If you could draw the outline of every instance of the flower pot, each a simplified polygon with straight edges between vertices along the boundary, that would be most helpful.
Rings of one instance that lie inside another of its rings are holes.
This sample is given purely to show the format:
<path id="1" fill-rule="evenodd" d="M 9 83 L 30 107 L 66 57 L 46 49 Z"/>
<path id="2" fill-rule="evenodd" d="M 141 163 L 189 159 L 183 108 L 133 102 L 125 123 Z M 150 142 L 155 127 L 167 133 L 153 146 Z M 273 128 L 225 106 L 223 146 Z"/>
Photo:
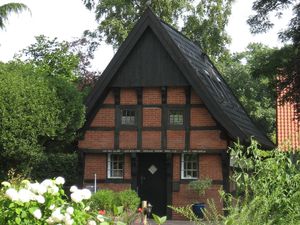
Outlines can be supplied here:
<path id="1" fill-rule="evenodd" d="M 196 203 L 192 205 L 192 209 L 195 215 L 199 218 L 203 218 L 203 211 L 205 207 L 205 204 L 203 203 Z"/>

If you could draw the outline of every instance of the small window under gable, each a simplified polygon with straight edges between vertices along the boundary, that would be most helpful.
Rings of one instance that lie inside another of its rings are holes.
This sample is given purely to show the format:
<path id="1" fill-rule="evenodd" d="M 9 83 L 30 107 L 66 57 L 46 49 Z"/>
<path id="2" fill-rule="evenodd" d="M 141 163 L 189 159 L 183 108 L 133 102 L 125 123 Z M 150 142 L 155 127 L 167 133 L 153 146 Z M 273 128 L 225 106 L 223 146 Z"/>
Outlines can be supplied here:
<path id="1" fill-rule="evenodd" d="M 134 109 L 122 109 L 121 112 L 121 125 L 129 125 L 133 126 L 136 125 L 136 110 Z"/>
<path id="2" fill-rule="evenodd" d="M 121 179 L 123 178 L 124 170 L 124 154 L 116 153 L 108 153 L 107 171 L 107 177 L 111 179 Z"/>
<path id="3" fill-rule="evenodd" d="M 198 171 L 198 156 L 197 154 L 193 154 L 183 153 L 181 159 L 181 179 L 198 179 L 199 176 Z"/>
<path id="4" fill-rule="evenodd" d="M 170 111 L 169 109 L 168 118 L 168 124 L 171 126 L 183 126 L 184 124 L 184 109 L 171 109 Z"/>

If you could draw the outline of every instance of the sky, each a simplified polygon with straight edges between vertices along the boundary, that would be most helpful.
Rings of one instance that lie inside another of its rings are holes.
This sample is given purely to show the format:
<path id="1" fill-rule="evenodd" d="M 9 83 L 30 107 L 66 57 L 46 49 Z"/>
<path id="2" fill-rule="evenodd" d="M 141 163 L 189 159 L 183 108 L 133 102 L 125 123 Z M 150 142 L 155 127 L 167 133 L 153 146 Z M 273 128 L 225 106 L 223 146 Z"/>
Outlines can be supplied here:
<path id="1" fill-rule="evenodd" d="M 25 3 L 30 9 L 32 13 L 24 12 L 18 15 L 11 15 L 7 24 L 5 30 L 0 30 L 0 60 L 5 62 L 12 59 L 13 55 L 36 41 L 34 37 L 42 34 L 51 38 L 57 37 L 60 40 L 71 41 L 81 36 L 84 30 L 94 30 L 97 25 L 94 13 L 85 8 L 81 0 L 20 0 L 16 2 Z M 261 34 L 253 36 L 250 32 L 246 21 L 249 15 L 253 14 L 251 8 L 253 0 L 235 0 L 232 9 L 232 14 L 230 18 L 229 23 L 226 29 L 233 41 L 229 47 L 232 52 L 238 52 L 243 51 L 250 42 L 260 42 L 271 47 L 281 46 L 280 42 L 277 38 L 277 33 L 287 25 L 290 15 L 285 16 L 281 19 L 276 21 L 274 29 L 265 34 Z M 93 66 L 96 70 L 103 71 L 115 53 L 111 47 L 103 43 L 96 52 Z M 1 0 L 0 5 L 13 1 Z"/>

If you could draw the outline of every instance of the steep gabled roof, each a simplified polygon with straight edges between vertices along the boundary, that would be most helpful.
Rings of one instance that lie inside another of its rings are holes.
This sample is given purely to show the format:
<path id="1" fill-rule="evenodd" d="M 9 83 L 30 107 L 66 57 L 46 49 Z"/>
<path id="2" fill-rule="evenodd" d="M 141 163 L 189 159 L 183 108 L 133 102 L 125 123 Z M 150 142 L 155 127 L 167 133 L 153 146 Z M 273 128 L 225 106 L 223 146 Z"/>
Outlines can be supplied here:
<path id="1" fill-rule="evenodd" d="M 156 17 L 150 9 L 147 9 L 143 15 L 113 58 L 97 82 L 95 87 L 88 97 L 86 102 L 87 110 L 87 116 L 90 116 L 99 99 L 122 64 L 146 29 L 150 27 L 159 40 L 176 64 L 182 73 L 204 103 L 211 114 L 227 132 L 230 137 L 234 140 L 239 140 L 243 143 L 249 143 L 252 136 L 266 148 L 272 148 L 274 145 L 254 124 L 236 98 L 233 94 L 223 78 L 200 47 L 180 33 Z"/>

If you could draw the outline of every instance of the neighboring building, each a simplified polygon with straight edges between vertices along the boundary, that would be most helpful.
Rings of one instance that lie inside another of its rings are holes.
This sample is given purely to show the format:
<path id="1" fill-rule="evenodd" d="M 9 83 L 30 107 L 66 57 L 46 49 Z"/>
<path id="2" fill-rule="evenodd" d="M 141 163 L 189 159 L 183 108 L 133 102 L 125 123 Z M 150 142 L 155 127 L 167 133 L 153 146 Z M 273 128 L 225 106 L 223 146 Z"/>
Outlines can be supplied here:
<path id="1" fill-rule="evenodd" d="M 223 206 L 217 191 L 222 187 L 225 191 L 229 191 L 229 156 L 227 152 L 228 147 L 235 141 L 239 139 L 241 143 L 248 144 L 252 136 L 267 148 L 273 148 L 273 143 L 257 129 L 212 63 L 199 46 L 195 44 L 173 28 L 156 17 L 148 8 L 103 73 L 87 100 L 87 121 L 84 128 L 84 137 L 79 142 L 79 150 L 83 153 L 84 165 L 84 185 L 93 185 L 95 173 L 97 177 L 98 189 L 109 188 L 116 190 L 131 188 L 137 191 L 143 200 L 149 200 L 153 206 L 153 211 L 160 215 L 166 215 L 170 218 L 176 219 L 180 217 L 167 209 L 167 205 L 185 205 L 214 198 L 219 211 Z M 206 177 L 213 179 L 213 186 L 207 191 L 205 196 L 200 198 L 195 193 L 187 189 L 187 185 L 190 180 Z"/>
<path id="2" fill-rule="evenodd" d="M 277 125 L 277 144 L 280 150 L 287 151 L 291 150 L 295 151 L 300 149 L 300 122 L 298 118 L 297 120 L 297 112 L 296 105 L 292 103 L 288 102 L 283 103 L 282 104 L 281 99 L 284 93 L 284 90 L 283 92 L 278 94 L 277 101 L 277 115 L 276 119 Z"/>

